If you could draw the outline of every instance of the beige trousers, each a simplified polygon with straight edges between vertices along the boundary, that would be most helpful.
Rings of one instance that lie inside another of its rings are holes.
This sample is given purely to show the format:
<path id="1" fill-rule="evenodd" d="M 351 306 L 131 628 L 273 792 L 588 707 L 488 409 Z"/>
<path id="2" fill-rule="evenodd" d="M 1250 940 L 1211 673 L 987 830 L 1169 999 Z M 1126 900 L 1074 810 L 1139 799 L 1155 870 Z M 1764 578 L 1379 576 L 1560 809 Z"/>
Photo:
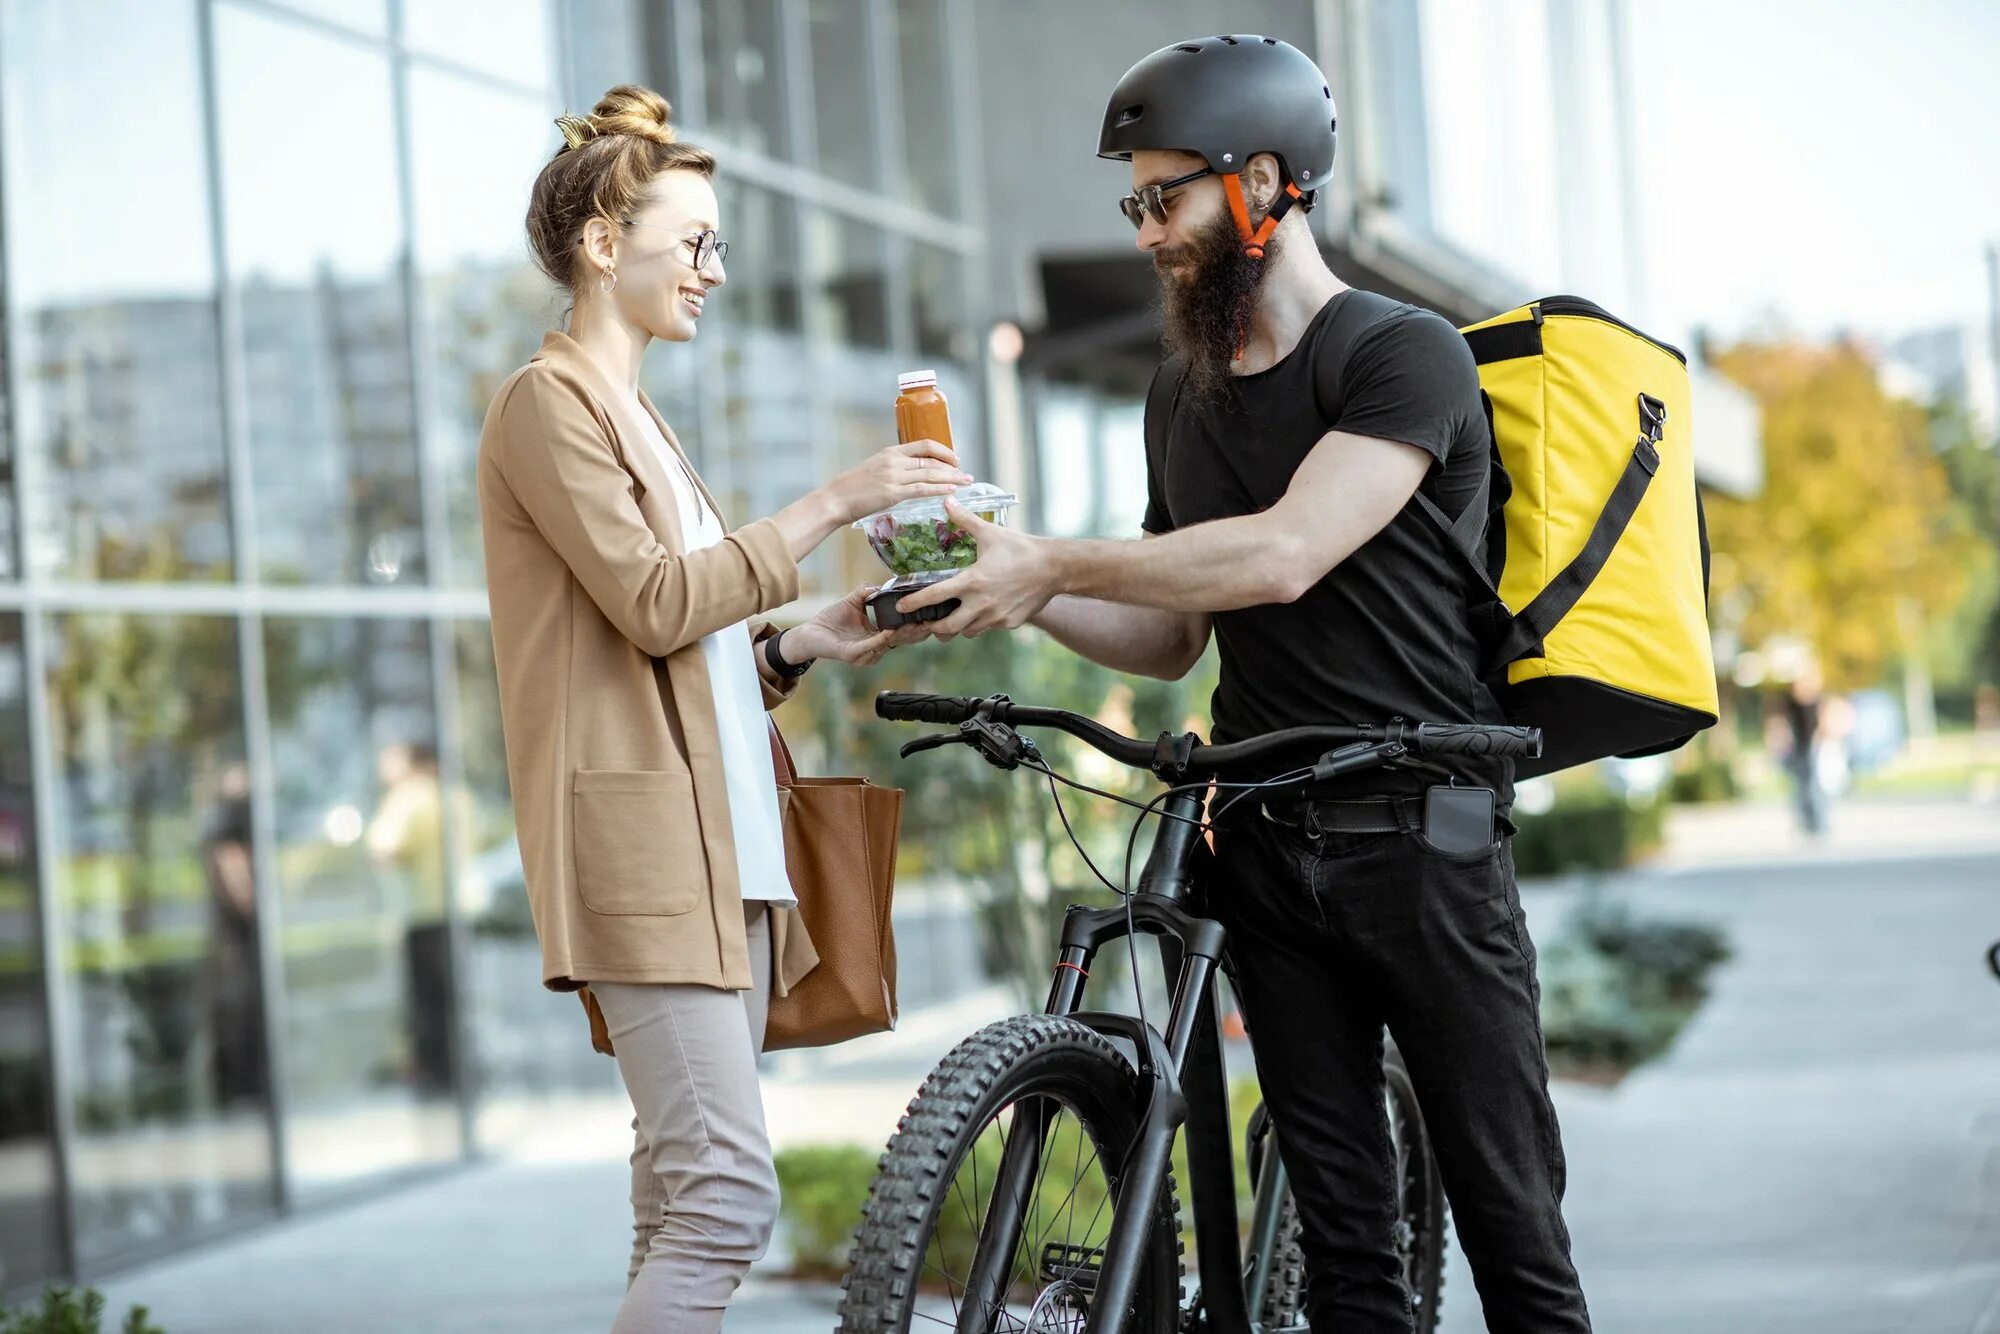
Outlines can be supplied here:
<path id="1" fill-rule="evenodd" d="M 619 1069 L 635 1109 L 631 1193 L 635 1233 L 626 1294 L 612 1328 L 613 1334 L 714 1334 L 743 1275 L 765 1254 L 777 1219 L 779 1195 L 757 1074 L 770 995 L 771 961 L 768 908 L 763 902 L 748 902 L 744 915 L 755 986 L 738 993 L 704 986 L 591 982 L 614 1044 Z"/>

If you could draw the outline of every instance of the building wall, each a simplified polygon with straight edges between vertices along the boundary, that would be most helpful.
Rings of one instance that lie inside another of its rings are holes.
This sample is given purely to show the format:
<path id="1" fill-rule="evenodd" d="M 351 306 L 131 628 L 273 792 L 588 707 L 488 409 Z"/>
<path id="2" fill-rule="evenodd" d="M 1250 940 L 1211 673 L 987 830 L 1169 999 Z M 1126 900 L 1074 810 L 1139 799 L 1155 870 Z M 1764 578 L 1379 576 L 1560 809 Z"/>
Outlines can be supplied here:
<path id="1" fill-rule="evenodd" d="M 664 90 L 685 135 L 718 151 L 730 278 L 695 345 L 654 350 L 643 381 L 735 516 L 768 513 L 887 442 L 895 371 L 936 364 L 978 447 L 984 235 L 959 151 L 972 126 L 969 9 L 963 0 L 492 0 L 473 6 L 383 0 L 0 0 L 0 822 L 0 1294 L 57 1274 L 91 1275 L 254 1218 L 380 1184 L 503 1138 L 553 1090 L 617 1091 L 614 1066 L 588 1050 L 575 1001 L 544 992 L 515 850 L 494 687 L 472 463 L 492 391 L 564 317 L 564 302 L 529 265 L 522 227 L 531 181 L 559 143 L 551 118 L 628 79 Z M 810 604 L 870 573 L 865 544 L 835 539 L 807 569 Z"/>

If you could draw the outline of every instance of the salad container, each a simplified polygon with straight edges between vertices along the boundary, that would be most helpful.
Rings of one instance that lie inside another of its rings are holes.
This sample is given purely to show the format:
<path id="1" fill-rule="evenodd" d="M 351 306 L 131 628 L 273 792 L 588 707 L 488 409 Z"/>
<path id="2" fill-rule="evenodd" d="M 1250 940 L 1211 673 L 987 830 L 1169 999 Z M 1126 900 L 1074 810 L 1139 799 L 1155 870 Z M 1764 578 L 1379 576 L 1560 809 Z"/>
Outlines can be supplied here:
<path id="1" fill-rule="evenodd" d="M 977 533 L 960 527 L 946 512 L 942 497 L 910 500 L 854 523 L 893 576 L 868 602 L 876 627 L 889 630 L 909 623 L 941 620 L 957 609 L 955 600 L 905 614 L 896 606 L 902 597 L 948 578 L 976 562 L 978 549 Z M 1018 496 L 990 483 L 976 483 L 960 488 L 953 499 L 984 522 L 1000 524 L 1019 501 Z"/>

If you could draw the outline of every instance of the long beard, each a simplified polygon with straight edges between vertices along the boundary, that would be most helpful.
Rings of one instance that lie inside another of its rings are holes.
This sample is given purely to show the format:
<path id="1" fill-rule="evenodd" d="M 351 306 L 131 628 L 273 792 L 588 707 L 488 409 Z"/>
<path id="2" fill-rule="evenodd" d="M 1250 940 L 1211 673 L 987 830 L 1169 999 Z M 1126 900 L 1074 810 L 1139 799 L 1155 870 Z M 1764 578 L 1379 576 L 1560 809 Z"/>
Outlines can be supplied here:
<path id="1" fill-rule="evenodd" d="M 1231 366 L 1244 342 L 1257 295 L 1278 252 L 1279 238 L 1274 235 L 1265 244 L 1263 260 L 1246 256 L 1231 215 L 1223 211 L 1182 247 L 1156 253 L 1154 262 L 1161 279 L 1163 306 L 1163 341 L 1169 354 L 1184 357 L 1188 368 L 1181 392 L 1181 400 L 1195 407 L 1218 398 L 1229 379 Z"/>

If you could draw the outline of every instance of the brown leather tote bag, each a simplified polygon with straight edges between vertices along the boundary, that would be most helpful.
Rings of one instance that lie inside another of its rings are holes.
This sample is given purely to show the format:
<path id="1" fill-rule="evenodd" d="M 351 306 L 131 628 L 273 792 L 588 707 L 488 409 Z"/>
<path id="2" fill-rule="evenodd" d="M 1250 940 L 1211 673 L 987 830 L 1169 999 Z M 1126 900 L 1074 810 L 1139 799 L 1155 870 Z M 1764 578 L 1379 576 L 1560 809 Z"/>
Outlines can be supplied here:
<path id="1" fill-rule="evenodd" d="M 904 792 L 857 777 L 799 777 L 788 747 L 773 721 L 770 732 L 788 870 L 803 922 L 821 962 L 785 995 L 771 998 L 765 1038 L 766 1051 L 823 1046 L 894 1027 L 896 1016 L 896 954 L 890 913 Z"/>

